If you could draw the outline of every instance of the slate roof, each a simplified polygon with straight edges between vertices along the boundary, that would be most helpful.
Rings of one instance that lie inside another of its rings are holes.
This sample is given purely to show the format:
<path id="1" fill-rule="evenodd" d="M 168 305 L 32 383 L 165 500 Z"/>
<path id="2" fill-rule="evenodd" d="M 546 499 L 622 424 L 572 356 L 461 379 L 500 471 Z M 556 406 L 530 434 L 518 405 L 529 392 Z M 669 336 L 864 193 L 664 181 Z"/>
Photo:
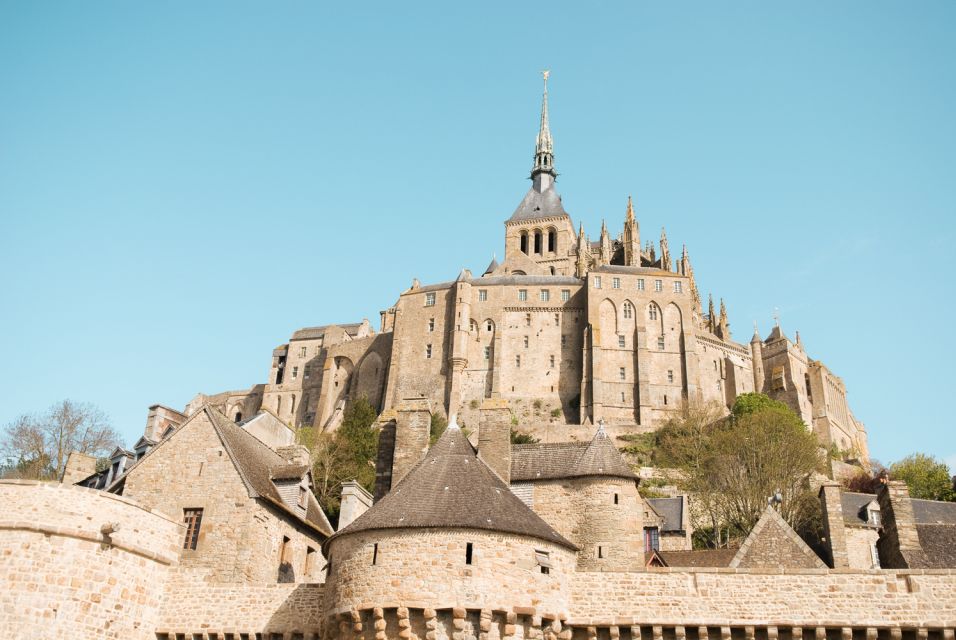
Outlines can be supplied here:
<path id="1" fill-rule="evenodd" d="M 310 468 L 309 465 L 287 464 L 276 466 L 271 468 L 271 480 L 300 480 Z"/>
<path id="2" fill-rule="evenodd" d="M 319 339 L 323 337 L 327 329 L 334 326 L 338 326 L 344 330 L 350 335 L 354 336 L 357 332 L 362 323 L 348 323 L 350 324 L 327 325 L 303 328 L 296 331 L 292 335 L 291 340 Z"/>
<path id="3" fill-rule="evenodd" d="M 493 258 L 484 272 L 484 274 L 488 274 L 494 271 L 500 266 L 495 256 Z"/>
<path id="4" fill-rule="evenodd" d="M 728 567 L 738 551 L 735 547 L 725 549 L 715 549 L 684 551 L 658 551 L 657 555 L 665 562 L 668 567 L 687 568 L 706 567 Z"/>
<path id="5" fill-rule="evenodd" d="M 932 524 L 949 525 L 956 525 L 956 503 L 919 499 L 911 499 L 916 525 L 928 525 Z M 852 525 L 867 525 L 866 505 L 877 500 L 877 495 L 843 491 L 841 495 L 841 503 L 845 523 Z"/>
<path id="6" fill-rule="evenodd" d="M 477 457 L 476 451 L 458 427 L 451 425 L 421 461 L 387 494 L 353 522 L 326 541 L 324 547 L 337 537 L 370 530 L 418 528 L 464 528 L 510 533 L 538 538 L 576 550 L 576 546 L 558 533 L 512 493 L 507 485 Z"/>
<path id="7" fill-rule="evenodd" d="M 920 542 L 928 568 L 956 568 L 956 525 L 930 524 L 917 524 L 917 530 Z"/>
<path id="8" fill-rule="evenodd" d="M 532 186 L 511 217 L 507 222 L 516 222 L 556 216 L 569 216 L 564 209 L 560 196 L 552 185 L 543 192 L 539 192 Z"/>
<path id="9" fill-rule="evenodd" d="M 590 443 L 565 442 L 557 443 L 541 443 L 512 445 L 512 454 L 511 480 L 515 482 L 593 476 L 611 476 L 637 480 L 637 476 L 631 469 L 604 430 L 600 427 Z"/>
<path id="10" fill-rule="evenodd" d="M 251 497 L 264 499 L 293 516 L 301 519 L 300 515 L 288 507 L 283 501 L 272 481 L 273 469 L 286 469 L 292 465 L 263 443 L 214 409 L 206 406 L 205 411 L 236 467 Z M 328 537 L 333 534 L 333 529 L 313 495 L 310 495 L 304 521 Z"/>
<path id="11" fill-rule="evenodd" d="M 662 532 L 676 532 L 684 530 L 682 526 L 683 520 L 683 506 L 684 500 L 680 497 L 673 497 L 671 498 L 648 498 L 646 500 L 652 507 L 664 520 Z"/>

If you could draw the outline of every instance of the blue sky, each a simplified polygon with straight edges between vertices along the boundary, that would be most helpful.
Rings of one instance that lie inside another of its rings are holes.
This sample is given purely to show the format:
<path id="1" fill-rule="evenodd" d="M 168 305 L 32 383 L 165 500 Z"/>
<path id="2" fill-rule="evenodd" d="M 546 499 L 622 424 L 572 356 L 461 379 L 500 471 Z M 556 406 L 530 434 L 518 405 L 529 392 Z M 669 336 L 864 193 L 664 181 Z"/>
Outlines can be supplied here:
<path id="1" fill-rule="evenodd" d="M 755 319 L 766 336 L 777 306 L 786 332 L 800 331 L 808 351 L 845 379 L 854 413 L 868 425 L 872 454 L 886 463 L 918 450 L 956 461 L 950 385 L 956 349 L 946 337 L 954 310 L 956 183 L 956 4 L 951 2 L 519 3 L 258 3 L 1 2 L 0 7 L 0 373 L 0 425 L 66 397 L 99 404 L 131 443 L 141 433 L 148 405 L 158 402 L 181 408 L 195 393 L 241 388 L 266 379 L 272 349 L 298 327 L 368 318 L 373 322 L 416 277 L 425 282 L 452 279 L 463 266 L 480 271 L 503 246 L 503 223 L 526 191 L 539 109 L 541 68 L 551 68 L 551 119 L 561 194 L 571 216 L 596 238 L 603 217 L 616 233 L 632 193 L 645 238 L 666 226 L 672 247 L 687 243 L 702 290 L 725 298 L 735 339 L 747 343 Z"/>

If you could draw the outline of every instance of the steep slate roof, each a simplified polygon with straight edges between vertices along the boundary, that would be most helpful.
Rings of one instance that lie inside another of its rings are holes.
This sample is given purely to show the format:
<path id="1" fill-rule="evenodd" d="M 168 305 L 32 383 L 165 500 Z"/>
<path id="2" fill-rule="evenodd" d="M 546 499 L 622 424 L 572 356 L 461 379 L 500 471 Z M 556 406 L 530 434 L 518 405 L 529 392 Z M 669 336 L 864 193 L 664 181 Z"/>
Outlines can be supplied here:
<path id="1" fill-rule="evenodd" d="M 917 532 L 928 568 L 956 568 L 956 525 L 932 524 L 917 524 Z"/>
<path id="2" fill-rule="evenodd" d="M 235 424 L 219 412 L 211 407 L 204 407 L 205 411 L 244 483 L 251 497 L 265 499 L 296 518 L 303 519 L 285 504 L 272 481 L 273 469 L 286 469 L 290 466 L 288 462 L 259 440 Z M 333 534 L 333 529 L 314 497 L 310 496 L 304 521 L 328 537 Z"/>
<path id="3" fill-rule="evenodd" d="M 512 445 L 512 458 L 511 481 L 527 481 L 594 476 L 610 476 L 637 480 L 637 477 L 623 458 L 603 428 L 599 428 L 593 439 L 588 443 L 563 442 L 559 443 L 540 443 L 517 445 Z"/>
<path id="4" fill-rule="evenodd" d="M 664 561 L 665 566 L 677 568 L 716 567 L 728 567 L 739 550 L 735 548 L 721 549 L 694 550 L 682 551 L 658 551 L 657 556 Z"/>
<path id="5" fill-rule="evenodd" d="M 576 550 L 576 546 L 558 533 L 511 492 L 508 486 L 477 457 L 476 451 L 458 427 L 452 424 L 419 463 L 387 494 L 353 522 L 325 542 L 324 547 L 335 537 L 372 530 L 416 528 L 466 528 L 510 533 L 538 538 Z"/>
<path id="6" fill-rule="evenodd" d="M 507 222 L 516 222 L 558 216 L 569 216 L 563 208 L 561 198 L 552 185 L 543 192 L 538 192 L 534 187 L 530 188 L 524 198 Z"/>
<path id="7" fill-rule="evenodd" d="M 728 566 L 732 568 L 742 567 L 748 568 L 826 568 L 826 566 L 816 553 L 804 542 L 772 506 L 768 505 L 758 521 Z M 768 563 L 764 558 L 771 553 L 775 559 Z"/>
<path id="8" fill-rule="evenodd" d="M 671 498 L 649 498 L 645 500 L 664 520 L 664 525 L 661 532 L 670 532 L 683 531 L 683 499 L 679 497 Z"/>

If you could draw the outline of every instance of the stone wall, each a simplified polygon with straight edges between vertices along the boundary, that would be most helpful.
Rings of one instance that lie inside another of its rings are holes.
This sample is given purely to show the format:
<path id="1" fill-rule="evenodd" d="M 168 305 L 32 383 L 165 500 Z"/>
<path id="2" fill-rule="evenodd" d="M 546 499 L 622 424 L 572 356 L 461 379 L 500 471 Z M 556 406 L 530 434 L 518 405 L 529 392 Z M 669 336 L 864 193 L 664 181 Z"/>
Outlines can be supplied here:
<path id="1" fill-rule="evenodd" d="M 184 527 L 166 516 L 146 509 L 129 499 L 81 487 L 29 481 L 0 481 L 0 636 L 7 638 L 63 638 L 67 637 L 149 639 L 158 620 L 158 606 L 171 566 L 176 563 Z"/>
<path id="2" fill-rule="evenodd" d="M 645 572 L 623 573 L 578 573 L 572 584 L 572 606 L 568 622 L 578 625 L 610 624 L 705 625 L 771 625 L 875 627 L 956 627 L 956 570 L 922 571 L 792 570 L 784 574 L 778 571 L 717 569 L 690 571 L 673 569 L 657 569 Z"/>
<path id="3" fill-rule="evenodd" d="M 263 585 L 207 584 L 202 581 L 202 576 L 186 570 L 169 582 L 156 628 L 158 637 L 176 638 L 179 633 L 190 639 L 196 634 L 208 639 L 214 633 L 221 639 L 227 634 L 247 634 L 250 639 L 261 633 L 263 638 L 270 638 L 272 634 L 285 634 L 286 639 L 298 633 L 304 638 L 317 636 L 320 632 L 323 584 L 279 584 Z"/>
<path id="4" fill-rule="evenodd" d="M 411 606 L 445 608 L 460 606 L 481 609 L 511 610 L 515 607 L 533 607 L 546 612 L 559 612 L 568 609 L 567 595 L 575 564 L 574 554 L 568 549 L 548 542 L 516 535 L 470 530 L 448 529 L 444 530 L 387 530 L 358 533 L 332 539 L 330 543 L 330 570 L 326 585 L 326 611 L 330 614 L 380 607 Z M 548 551 L 552 567 L 549 574 L 543 574 L 536 561 L 535 550 Z M 470 542 L 473 546 L 472 564 L 466 564 L 466 546 Z"/>

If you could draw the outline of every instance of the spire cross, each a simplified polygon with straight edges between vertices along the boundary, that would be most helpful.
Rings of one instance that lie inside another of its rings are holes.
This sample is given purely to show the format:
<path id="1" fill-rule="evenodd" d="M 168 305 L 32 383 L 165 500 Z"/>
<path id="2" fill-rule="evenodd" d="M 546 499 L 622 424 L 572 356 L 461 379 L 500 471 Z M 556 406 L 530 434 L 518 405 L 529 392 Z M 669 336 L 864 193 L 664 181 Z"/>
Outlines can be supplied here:
<path id="1" fill-rule="evenodd" d="M 779 308 L 774 306 L 774 310 L 773 317 L 775 321 L 775 324 L 778 328 L 780 325 L 780 317 Z"/>

